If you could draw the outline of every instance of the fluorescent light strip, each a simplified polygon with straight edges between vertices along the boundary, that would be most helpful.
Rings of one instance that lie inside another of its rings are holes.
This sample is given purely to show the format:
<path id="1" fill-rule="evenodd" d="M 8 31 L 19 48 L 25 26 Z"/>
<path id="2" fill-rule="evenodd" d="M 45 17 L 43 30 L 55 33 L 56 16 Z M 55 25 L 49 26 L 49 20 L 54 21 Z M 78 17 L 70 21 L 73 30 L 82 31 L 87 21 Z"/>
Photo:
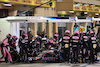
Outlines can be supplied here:
<path id="1" fill-rule="evenodd" d="M 84 4 L 85 6 L 89 6 L 89 4 Z"/>
<path id="2" fill-rule="evenodd" d="M 99 13 L 95 13 L 95 15 L 99 15 Z"/>
<path id="3" fill-rule="evenodd" d="M 10 4 L 4 4 L 4 6 L 13 6 Z"/>
<path id="4" fill-rule="evenodd" d="M 84 14 L 89 14 L 86 12 L 84 12 Z"/>
<path id="5" fill-rule="evenodd" d="M 69 11 L 70 13 L 74 13 L 74 11 Z"/>

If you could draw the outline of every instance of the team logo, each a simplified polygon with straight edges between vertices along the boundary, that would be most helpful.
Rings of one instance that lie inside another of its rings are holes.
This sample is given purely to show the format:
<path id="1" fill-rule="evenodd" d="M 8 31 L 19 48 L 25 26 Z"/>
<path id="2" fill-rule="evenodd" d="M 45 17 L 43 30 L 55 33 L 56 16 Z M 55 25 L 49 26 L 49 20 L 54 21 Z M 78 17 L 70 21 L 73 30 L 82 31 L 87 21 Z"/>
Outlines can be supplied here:
<path id="1" fill-rule="evenodd" d="M 65 44 L 65 48 L 68 48 L 69 47 L 68 44 Z"/>

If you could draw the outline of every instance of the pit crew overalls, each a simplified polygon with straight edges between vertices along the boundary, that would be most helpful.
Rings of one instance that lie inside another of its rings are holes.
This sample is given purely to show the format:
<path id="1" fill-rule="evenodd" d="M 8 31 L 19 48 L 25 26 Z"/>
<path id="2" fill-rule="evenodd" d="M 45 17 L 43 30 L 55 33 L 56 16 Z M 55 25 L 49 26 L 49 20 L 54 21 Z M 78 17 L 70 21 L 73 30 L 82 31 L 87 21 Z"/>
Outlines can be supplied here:
<path id="1" fill-rule="evenodd" d="M 96 37 L 95 36 L 91 36 L 90 39 L 89 43 L 90 41 L 90 63 L 94 63 L 95 62 L 96 54 L 95 48 L 97 47 Z"/>
<path id="2" fill-rule="evenodd" d="M 62 45 L 63 55 L 62 55 L 64 60 L 68 62 L 69 64 L 69 60 L 70 48 L 70 36 L 64 36 L 62 39 Z"/>
<path id="3" fill-rule="evenodd" d="M 88 43 L 89 39 L 88 36 L 84 35 L 82 38 L 82 62 L 87 62 L 85 61 L 89 59 L 88 54 Z"/>
<path id="4" fill-rule="evenodd" d="M 74 59 L 73 57 L 75 63 L 78 62 L 78 58 L 79 48 L 79 40 L 80 40 L 79 36 L 72 36 L 72 45 L 73 51 L 73 55 Z"/>

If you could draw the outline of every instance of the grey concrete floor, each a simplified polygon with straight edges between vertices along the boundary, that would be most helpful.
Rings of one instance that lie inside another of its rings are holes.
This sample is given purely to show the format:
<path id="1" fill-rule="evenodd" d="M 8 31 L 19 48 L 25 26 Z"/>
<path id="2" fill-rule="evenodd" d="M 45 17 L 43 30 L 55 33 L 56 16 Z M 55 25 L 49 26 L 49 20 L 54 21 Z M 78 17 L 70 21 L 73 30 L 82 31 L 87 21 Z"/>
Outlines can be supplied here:
<path id="1" fill-rule="evenodd" d="M 0 62 L 0 67 L 100 67 L 100 61 L 99 63 L 91 64 L 77 64 L 79 65 L 72 64 L 68 65 L 70 64 L 60 63 L 30 63 L 32 64 L 24 63 L 15 63 L 17 64 L 6 63 L 2 62 L 1 64 Z"/>

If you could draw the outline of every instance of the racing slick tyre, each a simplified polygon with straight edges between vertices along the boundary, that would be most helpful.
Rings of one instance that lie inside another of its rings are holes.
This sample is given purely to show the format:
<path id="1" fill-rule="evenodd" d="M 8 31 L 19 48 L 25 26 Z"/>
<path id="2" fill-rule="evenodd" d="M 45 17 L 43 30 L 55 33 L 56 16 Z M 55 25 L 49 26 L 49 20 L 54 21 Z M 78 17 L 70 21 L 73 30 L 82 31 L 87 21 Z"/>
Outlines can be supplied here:
<path id="1" fill-rule="evenodd" d="M 20 61 L 20 57 L 16 51 L 10 51 L 10 52 L 12 59 L 13 63 L 15 63 L 19 61 Z"/>
<path id="2" fill-rule="evenodd" d="M 64 58 L 62 57 L 62 53 L 59 53 L 59 59 L 57 59 L 61 62 L 60 63 L 64 62 Z"/>

